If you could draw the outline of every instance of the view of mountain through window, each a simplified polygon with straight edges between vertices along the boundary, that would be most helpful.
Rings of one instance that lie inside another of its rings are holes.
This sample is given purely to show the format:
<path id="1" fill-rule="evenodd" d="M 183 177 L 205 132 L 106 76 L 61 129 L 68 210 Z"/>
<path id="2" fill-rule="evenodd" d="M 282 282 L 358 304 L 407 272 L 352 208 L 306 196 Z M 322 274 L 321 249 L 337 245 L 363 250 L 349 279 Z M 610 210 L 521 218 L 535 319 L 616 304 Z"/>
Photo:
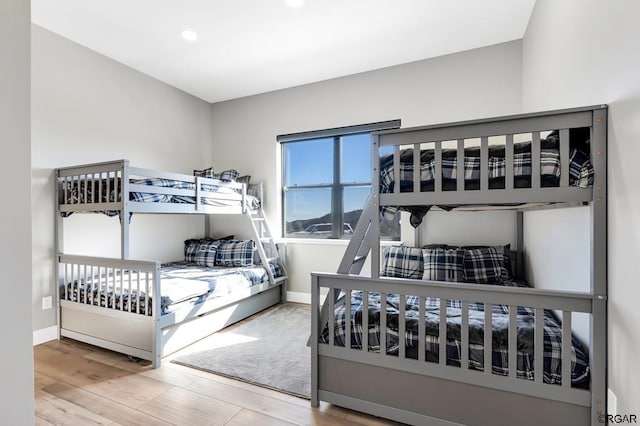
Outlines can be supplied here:
<path id="1" fill-rule="evenodd" d="M 349 238 L 353 233 L 367 199 L 371 193 L 371 135 L 367 133 L 350 134 L 283 143 L 283 192 L 284 236 L 292 238 Z M 390 222 L 381 224 L 385 239 L 399 239 L 399 224 L 397 218 Z"/>

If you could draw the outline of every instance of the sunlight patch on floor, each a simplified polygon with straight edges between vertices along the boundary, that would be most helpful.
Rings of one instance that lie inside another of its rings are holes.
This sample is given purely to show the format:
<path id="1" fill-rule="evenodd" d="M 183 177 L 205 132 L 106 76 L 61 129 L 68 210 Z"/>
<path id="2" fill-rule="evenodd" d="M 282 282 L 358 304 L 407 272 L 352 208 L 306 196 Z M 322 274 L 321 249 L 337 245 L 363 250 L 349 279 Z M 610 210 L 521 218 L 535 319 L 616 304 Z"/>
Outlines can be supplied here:
<path id="1" fill-rule="evenodd" d="M 180 355 L 184 355 L 203 351 L 213 349 L 235 345 L 254 341 L 259 339 L 241 334 L 230 332 L 226 332 L 224 333 L 217 333 L 202 340 L 180 351 Z"/>

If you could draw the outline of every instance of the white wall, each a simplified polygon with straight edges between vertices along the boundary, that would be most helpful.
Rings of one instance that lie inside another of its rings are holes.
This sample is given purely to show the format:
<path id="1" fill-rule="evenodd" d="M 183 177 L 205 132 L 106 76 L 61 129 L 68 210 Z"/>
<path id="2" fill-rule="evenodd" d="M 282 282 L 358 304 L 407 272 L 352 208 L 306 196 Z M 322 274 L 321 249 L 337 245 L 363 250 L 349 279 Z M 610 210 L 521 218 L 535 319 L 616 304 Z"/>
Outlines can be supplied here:
<path id="1" fill-rule="evenodd" d="M 526 280 L 536 288 L 558 290 L 586 292 L 590 292 L 591 234 L 590 207 L 574 207 L 565 209 L 556 209 L 525 212 L 523 224 L 524 254 L 524 263 Z M 574 333 L 588 348 L 590 340 L 590 318 L 588 314 L 572 313 L 572 328 Z"/>
<path id="2" fill-rule="evenodd" d="M 55 310 L 42 311 L 41 296 L 55 295 L 53 272 L 54 238 L 54 186 L 53 171 L 56 167 L 126 158 L 135 166 L 190 174 L 194 168 L 203 168 L 211 154 L 211 105 L 205 102 L 34 25 L 32 29 L 32 136 L 33 296 L 32 300 L 34 331 L 56 326 Z M 131 224 L 131 257 L 164 261 L 182 259 L 183 239 L 203 234 L 204 217 L 168 215 L 134 215 Z M 119 224 L 117 219 L 95 214 L 87 215 L 76 214 L 65 220 L 65 252 L 116 257 L 120 255 Z"/>
<path id="3" fill-rule="evenodd" d="M 513 250 L 517 248 L 516 235 L 516 211 L 456 211 L 448 212 L 435 209 L 428 213 L 426 218 L 420 226 L 420 245 L 429 244 L 470 245 L 492 245 L 497 246 L 510 244 Z"/>
<path id="4" fill-rule="evenodd" d="M 0 309 L 1 338 L 3 347 L 2 361 L 0 365 L 0 423 L 8 425 L 24 425 L 33 424 L 33 362 L 31 306 L 31 258 L 30 141 L 29 118 L 30 92 L 30 2 L 23 0 L 1 0 L 0 5 L 0 102 L 0 138 L 2 149 L 0 160 L 0 179 L 4 184 L 3 193 L 4 199 L 0 213 L 0 270 L 2 274 L 2 292 L 9 297 L 3 297 Z"/>
<path id="5" fill-rule="evenodd" d="M 604 2 L 597 0 L 538 0 L 523 42 L 523 110 L 542 110 L 605 103 L 609 104 L 608 151 L 608 288 L 609 344 L 608 361 L 609 387 L 615 396 L 609 399 L 609 413 L 640 414 L 640 368 L 636 356 L 640 351 L 640 310 L 637 306 L 640 295 L 637 276 L 640 272 L 640 192 L 636 185 L 637 159 L 640 155 L 640 58 L 637 51 L 640 44 L 640 2 L 617 0 Z"/>
<path id="6" fill-rule="evenodd" d="M 279 210 L 279 168 L 280 152 L 276 142 L 276 135 L 401 118 L 403 127 L 515 113 L 521 112 L 521 42 L 511 42 L 489 47 L 274 92 L 220 103 L 213 105 L 214 145 L 213 165 L 220 169 L 233 167 L 265 183 L 266 201 L 266 213 L 277 236 L 281 231 L 281 218 Z M 336 242 L 324 244 L 318 242 L 310 244 L 290 240 L 288 247 L 290 290 L 309 293 L 310 271 L 335 272 L 344 251 L 345 243 Z M 231 227 L 225 222 L 224 226 L 228 231 Z M 294 259 L 309 259 L 297 263 Z"/>

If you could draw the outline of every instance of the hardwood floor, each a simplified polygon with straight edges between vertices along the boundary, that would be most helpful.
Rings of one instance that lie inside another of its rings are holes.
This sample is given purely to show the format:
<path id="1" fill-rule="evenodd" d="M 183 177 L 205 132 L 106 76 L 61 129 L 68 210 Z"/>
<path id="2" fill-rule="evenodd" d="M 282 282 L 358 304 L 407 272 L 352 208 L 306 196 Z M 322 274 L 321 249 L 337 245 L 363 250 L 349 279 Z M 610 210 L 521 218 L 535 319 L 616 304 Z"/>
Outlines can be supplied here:
<path id="1" fill-rule="evenodd" d="M 41 344 L 34 348 L 35 366 L 35 425 L 42 425 L 226 425 L 233 426 L 328 425 L 398 425 L 393 422 L 323 403 L 317 408 L 311 408 L 309 401 L 253 385 L 178 365 L 164 360 L 161 368 L 153 370 L 147 361 L 132 362 L 124 355 L 68 339 Z"/>

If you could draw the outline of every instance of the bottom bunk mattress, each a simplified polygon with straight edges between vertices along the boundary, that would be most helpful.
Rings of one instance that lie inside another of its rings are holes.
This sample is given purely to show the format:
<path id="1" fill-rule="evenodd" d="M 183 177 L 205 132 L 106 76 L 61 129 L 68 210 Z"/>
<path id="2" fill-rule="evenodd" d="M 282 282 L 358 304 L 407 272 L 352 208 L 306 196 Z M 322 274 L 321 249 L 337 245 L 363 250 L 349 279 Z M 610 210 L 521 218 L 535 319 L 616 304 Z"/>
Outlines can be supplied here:
<path id="1" fill-rule="evenodd" d="M 519 306 L 517 314 L 517 377 L 534 381 L 534 344 L 535 310 Z M 544 363 L 543 382 L 551 384 L 561 384 L 561 366 L 562 326 L 551 311 L 544 310 Z M 509 374 L 508 353 L 509 306 L 494 304 L 492 310 L 492 374 L 505 376 Z M 468 311 L 469 337 L 469 369 L 484 371 L 484 304 L 470 302 Z M 460 367 L 461 351 L 461 333 L 462 305 L 459 300 L 447 300 L 447 332 L 446 365 Z M 436 298 L 426 298 L 425 303 L 425 358 L 427 362 L 439 363 L 439 344 L 440 300 Z M 405 358 L 418 359 L 419 297 L 406 295 L 405 300 Z M 386 345 L 388 355 L 399 356 L 398 324 L 400 298 L 398 294 L 387 294 L 386 314 L 387 318 Z M 573 387 L 588 388 L 590 372 L 588 356 L 580 342 L 572 336 L 571 374 Z M 380 352 L 380 330 L 381 300 L 380 293 L 368 292 L 368 348 L 370 352 Z M 353 291 L 351 297 L 350 321 L 352 349 L 362 349 L 362 335 L 363 295 L 361 291 Z M 344 295 L 342 292 L 335 304 L 334 319 L 335 346 L 345 346 L 345 326 L 347 322 L 345 316 Z M 319 339 L 321 343 L 329 343 L 329 332 L 326 323 Z"/>
<path id="2" fill-rule="evenodd" d="M 169 314 L 185 307 L 190 307 L 212 299 L 225 297 L 240 289 L 244 289 L 268 282 L 267 270 L 261 266 L 233 267 L 209 267 L 196 265 L 195 263 L 181 261 L 162 264 L 160 269 L 161 281 L 161 315 Z M 91 274 L 85 278 L 73 280 L 64 287 L 61 299 L 146 315 L 152 315 L 153 297 L 152 282 L 146 282 L 146 277 L 129 274 L 127 270 L 103 271 L 97 274 Z M 275 278 L 283 275 L 282 268 L 273 262 L 270 266 Z"/>

